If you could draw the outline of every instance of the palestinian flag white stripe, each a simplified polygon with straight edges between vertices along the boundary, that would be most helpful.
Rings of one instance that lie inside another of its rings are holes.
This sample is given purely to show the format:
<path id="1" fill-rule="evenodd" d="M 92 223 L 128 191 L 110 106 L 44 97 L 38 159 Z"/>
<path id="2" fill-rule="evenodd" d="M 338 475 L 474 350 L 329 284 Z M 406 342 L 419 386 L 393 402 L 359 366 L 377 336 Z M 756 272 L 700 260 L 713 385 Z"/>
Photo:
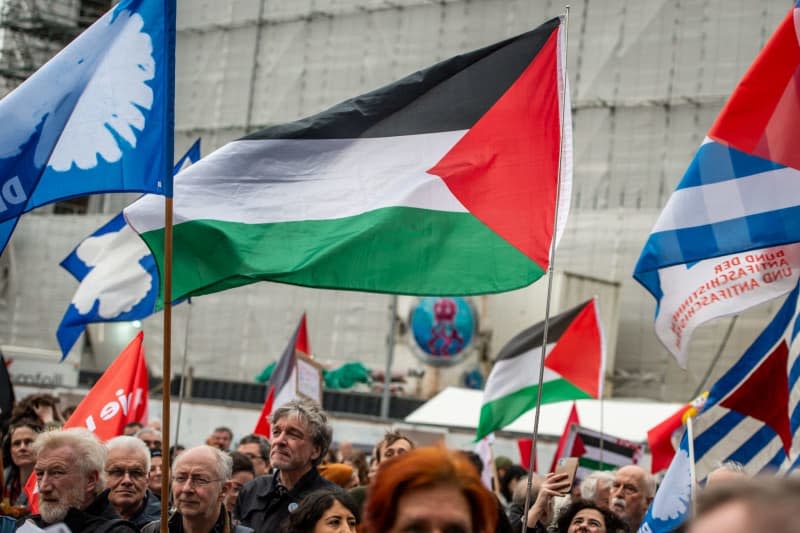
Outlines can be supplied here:
<path id="1" fill-rule="evenodd" d="M 539 365 L 541 353 L 541 348 L 537 347 L 520 354 L 516 359 L 497 361 L 493 367 L 484 392 L 484 403 L 491 402 L 516 391 L 530 386 L 538 381 Z M 560 375 L 545 367 L 544 376 L 545 382 L 561 379 Z M 548 354 L 556 344 L 548 344 L 547 351 Z"/>
<path id="2" fill-rule="evenodd" d="M 175 184 L 175 196 L 180 207 L 176 212 L 175 223 L 206 219 L 251 224 L 346 218 L 378 209 L 398 206 L 450 212 L 467 213 L 466 209 L 440 178 L 427 172 L 463 137 L 465 130 L 394 137 L 349 139 L 275 140 L 239 140 L 224 146 L 203 160 L 203 166 L 194 172 L 188 167 Z M 138 204 L 135 217 L 131 217 L 137 231 L 142 233 L 163 227 L 164 198 L 160 196 L 148 196 Z"/>

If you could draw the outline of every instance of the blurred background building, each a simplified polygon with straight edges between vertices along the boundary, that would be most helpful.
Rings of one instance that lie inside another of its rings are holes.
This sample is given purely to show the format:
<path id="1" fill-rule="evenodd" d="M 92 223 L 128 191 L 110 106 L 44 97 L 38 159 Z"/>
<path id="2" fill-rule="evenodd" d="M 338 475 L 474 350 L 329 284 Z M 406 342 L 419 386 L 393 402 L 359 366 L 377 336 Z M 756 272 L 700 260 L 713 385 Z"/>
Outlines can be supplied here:
<path id="1" fill-rule="evenodd" d="M 579 0 L 570 4 L 568 55 L 574 129 L 574 188 L 569 222 L 557 252 L 554 315 L 598 293 L 608 342 L 608 389 L 615 396 L 684 402 L 727 367 L 759 333 L 778 304 L 773 302 L 742 315 L 729 332 L 730 318 L 700 328 L 691 343 L 689 370 L 681 371 L 653 334 L 654 300 L 630 276 L 647 234 L 725 100 L 791 4 L 785 0 Z M 178 0 L 176 64 L 176 156 L 201 137 L 205 154 L 256 129 L 310 115 L 342 100 L 377 87 L 437 61 L 525 31 L 564 11 L 564 3 L 541 0 Z M 331 367 L 358 360 L 372 370 L 383 372 L 390 326 L 396 329 L 393 371 L 404 380 L 393 391 L 399 396 L 428 397 L 446 385 L 476 384 L 475 375 L 486 375 L 493 355 L 517 332 L 544 317 L 545 278 L 525 290 L 473 299 L 481 330 L 470 354 L 456 367 L 436 370 L 417 359 L 408 334 L 408 314 L 414 300 L 401 297 L 396 317 L 390 317 L 391 296 L 320 290 L 264 283 L 201 297 L 174 308 L 173 368 L 180 373 L 184 356 L 193 377 L 248 383 L 282 352 L 304 310 L 308 315 L 310 343 L 316 359 Z M 131 195 L 106 195 L 56 204 L 24 216 L 0 262 L 0 344 L 6 353 L 44 368 L 57 359 L 56 328 L 78 284 L 57 264 L 85 237 L 136 197 Z M 110 6 L 103 0 L 0 0 L 0 93 L 4 95 Z M 140 323 L 94 325 L 55 374 L 103 370 L 140 327 L 144 328 L 151 372 L 160 375 L 161 314 Z"/>

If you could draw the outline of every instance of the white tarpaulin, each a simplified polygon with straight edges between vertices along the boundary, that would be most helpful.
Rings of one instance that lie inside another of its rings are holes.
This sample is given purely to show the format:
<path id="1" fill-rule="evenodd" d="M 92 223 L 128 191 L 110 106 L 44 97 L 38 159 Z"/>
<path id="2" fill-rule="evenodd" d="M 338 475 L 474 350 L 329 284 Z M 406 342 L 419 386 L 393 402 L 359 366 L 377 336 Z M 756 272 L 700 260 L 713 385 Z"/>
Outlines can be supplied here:
<path id="1" fill-rule="evenodd" d="M 582 426 L 636 442 L 645 442 L 648 430 L 675 412 L 684 404 L 655 402 L 644 400 L 629 400 L 616 399 L 600 401 L 596 400 L 580 400 L 576 402 L 580 422 Z M 450 387 L 442 391 L 405 418 L 406 423 L 473 429 L 477 427 L 483 392 L 479 390 Z M 566 401 L 542 406 L 539 424 L 539 435 L 558 438 L 562 433 L 573 402 Z M 534 422 L 534 410 L 531 410 L 503 430 L 530 436 Z M 601 403 L 603 408 L 603 422 L 601 428 Z"/>

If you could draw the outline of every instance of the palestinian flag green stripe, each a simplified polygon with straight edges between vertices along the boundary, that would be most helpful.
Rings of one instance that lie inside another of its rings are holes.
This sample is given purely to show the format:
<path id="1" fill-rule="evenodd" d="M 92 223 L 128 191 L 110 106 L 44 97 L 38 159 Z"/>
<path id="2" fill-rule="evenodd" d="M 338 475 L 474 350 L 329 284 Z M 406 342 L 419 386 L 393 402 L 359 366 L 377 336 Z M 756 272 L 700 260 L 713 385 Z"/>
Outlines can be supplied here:
<path id="1" fill-rule="evenodd" d="M 612 464 L 599 461 L 584 457 L 580 457 L 578 461 L 580 467 L 595 471 L 600 470 L 607 471 L 614 470 L 620 467 L 620 465 Z"/>
<path id="2" fill-rule="evenodd" d="M 196 295 L 211 293 L 263 280 L 315 287 L 409 294 L 493 293 L 510 289 L 508 279 L 516 279 L 521 288 L 543 275 L 542 269 L 468 213 L 446 212 L 404 207 L 380 208 L 355 216 L 336 219 L 253 224 L 215 220 L 193 220 L 175 226 L 174 270 L 182 274 L 174 279 L 173 295 L 177 298 L 190 293 Z M 163 250 L 163 231 L 152 231 L 142 235 L 152 250 Z M 278 253 L 270 253 L 272 243 L 286 243 Z M 162 267 L 162 256 L 157 254 L 157 261 Z M 196 257 L 207 258 L 201 265 Z"/>
<path id="3" fill-rule="evenodd" d="M 497 429 L 505 427 L 529 410 L 535 407 L 538 394 L 538 385 L 523 388 L 482 405 L 476 439 L 480 439 Z M 574 399 L 590 398 L 590 396 L 564 379 L 557 379 L 543 383 L 542 404 Z"/>

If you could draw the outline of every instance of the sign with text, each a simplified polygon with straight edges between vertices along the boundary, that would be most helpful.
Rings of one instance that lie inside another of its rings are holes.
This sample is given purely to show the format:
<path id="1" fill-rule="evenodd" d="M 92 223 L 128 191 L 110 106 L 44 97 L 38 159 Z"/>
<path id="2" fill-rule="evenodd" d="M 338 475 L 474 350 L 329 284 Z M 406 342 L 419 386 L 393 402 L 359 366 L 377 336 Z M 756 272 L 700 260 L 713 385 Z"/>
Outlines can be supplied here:
<path id="1" fill-rule="evenodd" d="M 745 252 L 704 260 L 690 266 L 681 265 L 660 269 L 659 274 L 663 295 L 655 322 L 656 335 L 680 363 L 685 364 L 689 341 L 693 332 L 699 325 L 716 318 L 740 312 L 751 307 L 786 294 L 796 286 L 800 269 L 800 243 L 792 244 Z"/>

